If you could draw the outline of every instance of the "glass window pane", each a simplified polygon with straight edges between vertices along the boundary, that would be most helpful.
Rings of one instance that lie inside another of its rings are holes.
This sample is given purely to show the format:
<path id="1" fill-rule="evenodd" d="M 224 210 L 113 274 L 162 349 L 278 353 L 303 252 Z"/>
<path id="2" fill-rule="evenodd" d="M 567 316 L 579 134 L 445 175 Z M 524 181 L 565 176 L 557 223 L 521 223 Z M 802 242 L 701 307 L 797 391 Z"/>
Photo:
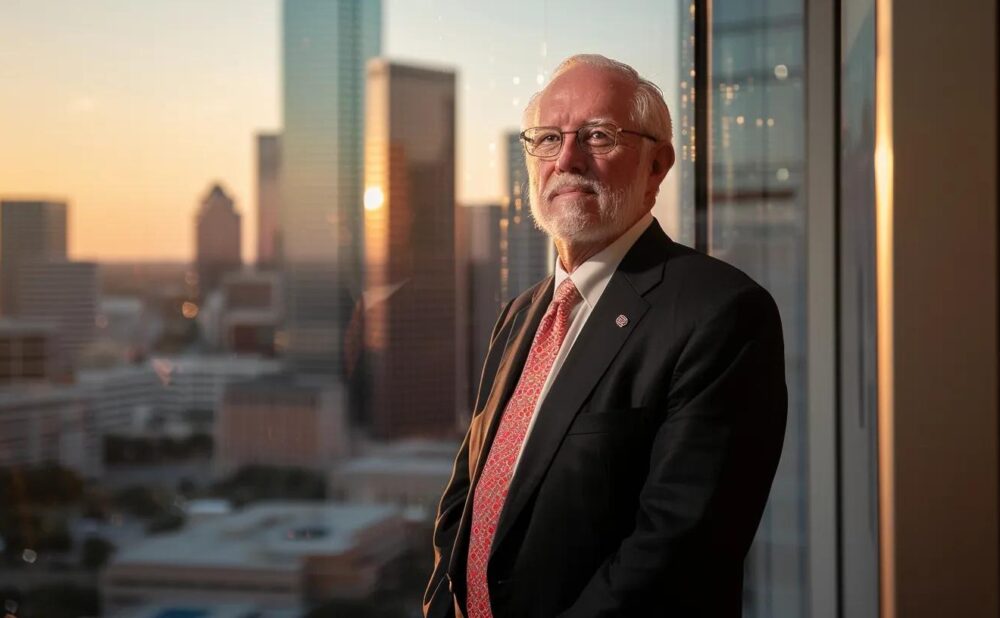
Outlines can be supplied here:
<path id="1" fill-rule="evenodd" d="M 784 329 L 789 410 L 783 453 L 767 507 L 745 567 L 744 615 L 750 617 L 788 617 L 808 615 L 807 437 L 806 398 L 806 231 L 805 160 L 804 3 L 791 0 L 771 1 L 716 0 L 712 3 L 711 132 L 711 191 L 709 207 L 710 252 L 744 270 L 772 293 L 780 309 Z"/>
<path id="2" fill-rule="evenodd" d="M 873 618 L 879 614 L 878 567 L 878 495 L 876 319 L 875 218 L 875 5 L 873 0 L 851 0 L 842 4 L 842 56 L 840 184 L 840 279 L 841 411 L 840 420 L 842 481 L 840 513 L 843 533 L 843 615 Z"/>
<path id="3" fill-rule="evenodd" d="M 464 0 L 244 0 L 140 2 L 49 0 L 43 3 L 5 3 L 0 10 L 0 136 L 0 224 L 0 555 L 0 598 L 12 615 L 64 615 L 247 616 L 398 614 L 418 608 L 429 569 L 432 518 L 468 419 L 490 334 L 501 304 L 545 275 L 553 263 L 548 241 L 532 226 L 519 132 L 523 107 L 564 57 L 586 50 L 628 62 L 662 88 L 673 115 L 678 161 L 661 190 L 653 212 L 674 239 L 693 244 L 692 14 L 686 2 L 563 0 L 470 3 Z"/>

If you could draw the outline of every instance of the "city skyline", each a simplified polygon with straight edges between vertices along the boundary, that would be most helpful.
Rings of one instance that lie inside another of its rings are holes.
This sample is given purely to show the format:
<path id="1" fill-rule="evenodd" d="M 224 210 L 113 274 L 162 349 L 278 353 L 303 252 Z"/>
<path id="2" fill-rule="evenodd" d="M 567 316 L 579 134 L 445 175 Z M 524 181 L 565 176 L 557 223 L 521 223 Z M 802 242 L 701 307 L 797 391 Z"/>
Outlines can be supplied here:
<path id="1" fill-rule="evenodd" d="M 0 85 L 7 113 L 0 115 L 0 129 L 10 147 L 0 154 L 0 196 L 9 199 L 51 198 L 69 204 L 69 257 L 103 261 L 191 261 L 195 250 L 189 223 L 205 187 L 217 181 L 230 188 L 244 224 L 243 253 L 247 264 L 255 260 L 257 239 L 255 134 L 280 131 L 280 10 L 278 1 L 200 3 L 183 0 L 173 3 L 132 5 L 100 0 L 83 7 L 59 0 L 43 3 L 12 3 L 0 8 Z M 454 0 L 438 0 L 427 5 L 385 0 L 383 58 L 456 71 L 458 78 L 458 150 L 456 193 L 459 204 L 496 202 L 503 198 L 503 132 L 517 127 L 523 105 L 560 59 L 575 52 L 596 51 L 627 61 L 662 87 L 673 108 L 676 94 L 675 3 L 658 4 L 650 0 L 632 1 L 597 23 L 564 27 L 556 16 L 569 13 L 570 2 L 514 2 L 478 10 Z M 573 3 L 573 10 L 600 11 L 598 2 Z M 662 194 L 674 195 L 670 177 Z"/>

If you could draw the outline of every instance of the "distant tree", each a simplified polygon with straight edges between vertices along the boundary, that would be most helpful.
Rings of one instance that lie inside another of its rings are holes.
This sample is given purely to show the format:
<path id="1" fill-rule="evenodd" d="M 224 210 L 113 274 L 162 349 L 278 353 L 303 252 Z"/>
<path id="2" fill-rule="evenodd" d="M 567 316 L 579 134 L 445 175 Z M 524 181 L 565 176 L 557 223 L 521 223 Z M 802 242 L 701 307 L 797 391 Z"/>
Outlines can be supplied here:
<path id="1" fill-rule="evenodd" d="M 50 515 L 42 518 L 38 536 L 35 547 L 31 548 L 37 551 L 66 552 L 72 550 L 72 538 L 70 534 L 67 519 L 63 516 Z"/>
<path id="2" fill-rule="evenodd" d="M 86 569 L 91 570 L 98 570 L 104 566 L 114 553 L 116 548 L 111 542 L 99 537 L 92 537 L 87 539 L 83 542 L 81 554 L 81 566 Z"/>
<path id="3" fill-rule="evenodd" d="M 146 527 L 147 534 L 158 534 L 173 531 L 182 528 L 186 520 L 184 516 L 179 512 L 168 512 L 160 515 L 151 520 Z"/>
<path id="4" fill-rule="evenodd" d="M 16 467 L 0 468 L 0 508 L 7 510 L 17 507 L 32 506 L 59 506 L 77 503 L 82 497 L 84 486 L 83 481 L 75 472 L 54 464 L 37 467 Z"/>
<path id="5" fill-rule="evenodd" d="M 173 508 L 168 497 L 162 493 L 148 487 L 136 485 L 119 490 L 113 497 L 113 504 L 119 509 L 134 516 L 145 519 L 152 519 L 170 512 Z"/>
<path id="6" fill-rule="evenodd" d="M 193 456 L 197 455 L 210 456 L 214 450 L 214 440 L 212 436 L 208 434 L 196 433 L 187 438 L 187 446 L 188 454 Z"/>
<path id="7" fill-rule="evenodd" d="M 281 499 L 288 500 L 324 500 L 326 496 L 326 480 L 322 474 L 315 471 L 298 468 L 252 465 L 241 468 L 228 478 L 212 486 L 212 494 L 229 500 L 239 506 L 256 501 Z"/>
<path id="8" fill-rule="evenodd" d="M 379 613 L 372 605 L 370 601 L 354 601 L 338 600 L 324 603 L 314 608 L 305 614 L 305 618 L 382 618 L 383 614 Z"/>
<path id="9" fill-rule="evenodd" d="M 80 511 L 82 516 L 88 518 L 100 521 L 106 521 L 110 515 L 111 498 L 109 492 L 102 488 L 98 488 L 90 487 L 83 497 Z"/>
<path id="10" fill-rule="evenodd" d="M 189 477 L 185 477 L 180 479 L 177 485 L 178 493 L 189 499 L 195 496 L 198 488 L 193 480 Z"/>
<path id="11" fill-rule="evenodd" d="M 137 464 L 151 464 L 188 459 L 195 457 L 209 457 L 213 450 L 213 438 L 208 434 L 194 434 L 184 438 L 173 438 L 165 436 L 149 437 L 141 437 L 110 435 L 104 438 L 103 449 L 104 462 L 110 465 Z"/>
<path id="12" fill-rule="evenodd" d="M 144 463 L 148 460 L 149 454 L 142 441 L 126 436 L 108 435 L 103 438 L 103 461 L 107 464 L 114 465 Z"/>
<path id="13" fill-rule="evenodd" d="M 72 547 L 72 540 L 65 517 L 56 513 L 42 513 L 35 509 L 23 509 L 12 511 L 0 511 L 0 536 L 3 540 L 3 553 L 11 563 L 20 564 L 24 550 L 29 549 L 38 552 L 68 552 Z"/>
<path id="14" fill-rule="evenodd" d="M 22 605 L 17 615 L 27 618 L 35 617 L 44 618 L 79 618 L 85 616 L 100 616 L 100 602 L 97 588 L 82 587 L 69 584 L 52 584 L 38 587 L 30 590 L 23 596 Z"/>

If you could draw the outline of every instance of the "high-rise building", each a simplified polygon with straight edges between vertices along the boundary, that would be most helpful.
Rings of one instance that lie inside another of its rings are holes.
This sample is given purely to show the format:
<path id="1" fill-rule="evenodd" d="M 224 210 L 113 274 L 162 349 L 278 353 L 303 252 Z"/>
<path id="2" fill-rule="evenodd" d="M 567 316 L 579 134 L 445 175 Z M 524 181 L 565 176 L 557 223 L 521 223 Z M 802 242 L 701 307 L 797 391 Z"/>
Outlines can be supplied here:
<path id="1" fill-rule="evenodd" d="M 341 373 L 343 330 L 362 289 L 362 154 L 365 62 L 381 52 L 381 2 L 377 0 L 286 0 L 283 4 L 282 28 L 283 130 L 281 141 L 281 211 L 282 267 L 285 274 L 287 319 L 282 337 L 284 352 L 296 371 L 337 375 Z"/>
<path id="2" fill-rule="evenodd" d="M 275 268 L 281 254 L 280 211 L 280 187 L 279 183 L 281 162 L 281 134 L 260 133 L 256 136 L 257 160 L 257 264 L 260 269 Z"/>
<path id="3" fill-rule="evenodd" d="M 365 312 L 365 343 L 372 384 L 369 412 L 375 436 L 447 435 L 456 432 L 456 389 L 455 198 L 455 73 L 375 60 L 368 65 L 365 159 L 365 222 L 366 284 L 373 293 Z"/>
<path id="4" fill-rule="evenodd" d="M 675 164 L 668 176 L 676 178 L 678 199 L 673 237 L 675 241 L 694 246 L 696 229 L 695 212 L 696 190 L 695 170 L 696 144 L 697 139 L 695 121 L 696 92 L 694 71 L 695 61 L 695 27 L 694 20 L 695 0 L 683 0 L 677 3 L 678 13 L 677 17 L 679 50 L 678 57 L 679 93 L 676 106 L 670 109 L 673 127 L 673 143 L 675 150 Z M 660 220 L 661 224 L 669 231 L 671 221 Z"/>
<path id="5" fill-rule="evenodd" d="M 512 131 L 505 135 L 506 158 L 505 189 L 501 227 L 501 260 L 502 264 L 501 279 L 501 295 L 504 301 L 511 299 L 549 274 L 553 265 L 554 253 L 552 243 L 544 232 L 536 228 L 530 211 L 528 175 L 524 151 L 518 133 Z"/>
<path id="6" fill-rule="evenodd" d="M 203 301 L 210 292 L 218 287 L 224 273 L 240 269 L 242 261 L 241 256 L 241 215 L 236 211 L 233 199 L 229 196 L 219 184 L 215 184 L 202 201 L 196 216 L 196 258 L 199 296 Z"/>
<path id="7" fill-rule="evenodd" d="M 0 387 L 16 383 L 36 382 L 43 383 L 51 380 L 56 376 L 54 367 L 56 331 L 52 325 L 44 323 L 11 318 L 0 318 Z"/>
<path id="8" fill-rule="evenodd" d="M 3 200 L 0 204 L 0 316 L 15 316 L 19 314 L 18 300 L 16 292 L 19 266 L 29 261 L 64 260 L 67 255 L 67 208 L 65 202 Z"/>
<path id="9" fill-rule="evenodd" d="M 51 324 L 56 330 L 57 367 L 60 373 L 68 373 L 75 368 L 81 354 L 96 338 L 99 288 L 97 263 L 60 260 L 45 262 L 26 262 L 19 267 L 20 276 L 15 288 L 21 314 L 31 320 Z"/>
<path id="10" fill-rule="evenodd" d="M 223 300 L 223 309 L 220 321 L 221 341 L 224 348 L 238 354 L 256 354 L 273 357 L 275 332 L 280 320 L 282 301 L 280 279 L 277 272 L 248 272 L 228 274 L 222 282 Z"/>
<path id="11" fill-rule="evenodd" d="M 503 207 L 497 204 L 463 206 L 457 209 L 457 249 L 459 276 L 458 285 L 459 294 L 460 354 L 458 365 L 465 388 L 459 393 L 470 414 L 476 398 L 479 379 L 488 349 L 491 332 L 503 304 L 507 299 L 501 295 L 501 227 Z"/>

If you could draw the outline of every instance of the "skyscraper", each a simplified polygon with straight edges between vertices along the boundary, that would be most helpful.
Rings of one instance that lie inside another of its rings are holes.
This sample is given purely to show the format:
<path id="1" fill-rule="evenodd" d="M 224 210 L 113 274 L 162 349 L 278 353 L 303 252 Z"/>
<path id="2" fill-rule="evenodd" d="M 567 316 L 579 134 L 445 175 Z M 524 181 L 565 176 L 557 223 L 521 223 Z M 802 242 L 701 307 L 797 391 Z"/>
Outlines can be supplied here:
<path id="1" fill-rule="evenodd" d="M 274 268 L 281 253 L 279 220 L 280 214 L 280 192 L 279 179 L 281 160 L 281 135 L 261 133 L 256 136 L 257 158 L 257 265 L 261 268 Z"/>
<path id="2" fill-rule="evenodd" d="M 62 260 L 45 261 L 33 261 L 22 264 L 19 270 L 20 276 L 15 289 L 21 314 L 31 320 L 53 325 L 55 329 L 58 373 L 69 374 L 75 368 L 81 352 L 95 340 L 99 290 L 97 264 L 93 262 L 77 262 Z"/>
<path id="3" fill-rule="evenodd" d="M 35 321 L 11 318 L 0 318 L 0 388 L 15 383 L 32 381 L 37 382 L 51 381 L 55 376 L 55 351 L 56 329 L 51 325 Z"/>
<path id="4" fill-rule="evenodd" d="M 64 260 L 67 255 L 67 208 L 65 202 L 4 200 L 0 204 L 0 316 L 14 316 L 19 314 L 19 305 L 16 292 L 19 268 L 25 263 L 33 261 Z"/>
<path id="5" fill-rule="evenodd" d="M 203 200 L 196 216 L 196 261 L 198 273 L 198 282 L 199 296 L 203 301 L 208 293 L 218 287 L 224 273 L 240 269 L 241 263 L 241 215 L 236 211 L 232 198 L 223 190 L 219 184 L 215 184 Z"/>
<path id="6" fill-rule="evenodd" d="M 506 301 L 533 285 L 550 273 L 554 255 L 551 242 L 545 233 L 536 228 L 530 212 L 529 187 L 525 156 L 518 131 L 505 134 L 506 160 L 505 197 L 501 224 L 502 252 L 501 296 Z"/>
<path id="7" fill-rule="evenodd" d="M 280 225 L 287 296 L 284 348 L 294 370 L 339 375 L 342 364 L 342 331 L 361 292 L 362 212 L 362 151 L 365 61 L 381 53 L 381 2 L 377 0 L 286 0 L 283 4 L 283 116 Z"/>
<path id="8" fill-rule="evenodd" d="M 365 148 L 365 228 L 366 284 L 370 289 L 365 315 L 365 340 L 372 380 L 370 414 L 374 435 L 387 438 L 411 435 L 448 435 L 456 432 L 455 234 L 455 73 L 432 70 L 375 59 L 368 66 Z"/>
<path id="9" fill-rule="evenodd" d="M 460 334 L 460 347 L 459 368 L 464 388 L 459 393 L 470 414 L 475 401 L 479 380 L 489 345 L 490 335 L 503 304 L 507 299 L 501 295 L 501 219 L 504 209 L 499 203 L 460 207 L 456 209 L 457 231 L 457 256 L 459 273 L 458 288 L 460 296 L 458 321 L 463 330 Z"/>

